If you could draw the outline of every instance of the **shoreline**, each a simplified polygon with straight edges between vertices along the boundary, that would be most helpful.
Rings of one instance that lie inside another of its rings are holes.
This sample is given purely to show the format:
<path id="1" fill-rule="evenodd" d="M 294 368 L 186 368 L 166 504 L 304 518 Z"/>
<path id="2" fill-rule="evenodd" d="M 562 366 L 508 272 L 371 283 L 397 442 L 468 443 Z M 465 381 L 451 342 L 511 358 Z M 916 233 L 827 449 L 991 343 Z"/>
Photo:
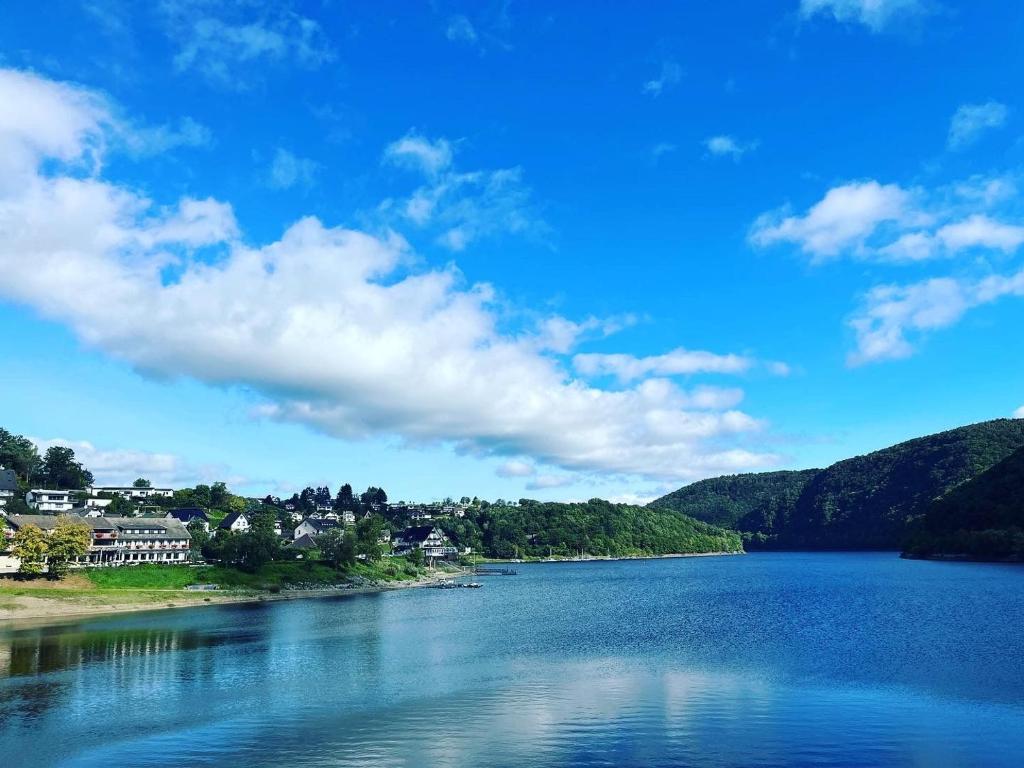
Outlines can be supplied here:
<path id="1" fill-rule="evenodd" d="M 124 614 L 198 608 L 211 606 L 364 595 L 404 589 L 423 588 L 440 581 L 451 579 L 460 574 L 445 571 L 433 573 L 414 580 L 313 589 L 282 590 L 278 592 L 235 591 L 191 592 L 180 590 L 139 589 L 111 590 L 52 589 L 52 596 L 28 595 L 6 595 L 0 590 L 0 630 L 55 624 L 86 618 Z M 107 597 L 130 598 L 122 603 L 111 602 L 77 603 L 66 600 L 96 598 L 101 602 L 106 591 Z M 138 592 L 139 601 L 131 602 L 132 592 Z M 167 595 L 166 604 L 152 597 Z"/>
<path id="2" fill-rule="evenodd" d="M 487 558 L 474 562 L 474 567 L 495 564 L 513 564 L 570 563 L 603 562 L 649 560 L 692 558 L 747 555 L 748 551 L 743 550 L 737 551 L 723 551 L 692 553 L 673 553 L 657 555 L 594 556 L 581 557 L 560 557 L 521 559 L 509 559 Z"/>

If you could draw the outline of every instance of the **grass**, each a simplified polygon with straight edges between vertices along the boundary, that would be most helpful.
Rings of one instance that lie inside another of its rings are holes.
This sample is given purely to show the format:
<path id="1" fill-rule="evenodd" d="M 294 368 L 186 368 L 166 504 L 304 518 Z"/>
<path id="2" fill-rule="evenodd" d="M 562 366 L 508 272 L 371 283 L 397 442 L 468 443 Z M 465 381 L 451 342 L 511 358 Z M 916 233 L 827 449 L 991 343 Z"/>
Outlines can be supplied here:
<path id="1" fill-rule="evenodd" d="M 225 590 L 265 590 L 274 591 L 291 586 L 314 588 L 331 586 L 355 579 L 377 582 L 413 580 L 426 572 L 403 558 L 387 558 L 372 563 L 358 562 L 347 569 L 337 570 L 325 563 L 314 561 L 279 561 L 270 563 L 251 573 L 225 566 L 199 566 L 146 564 L 116 568 L 90 569 L 70 574 L 59 581 L 41 580 L 5 582 L 0 588 L 0 594 L 11 594 L 12 590 L 23 589 L 46 592 L 52 597 L 54 591 L 125 590 L 181 590 L 192 584 L 216 584 Z"/>

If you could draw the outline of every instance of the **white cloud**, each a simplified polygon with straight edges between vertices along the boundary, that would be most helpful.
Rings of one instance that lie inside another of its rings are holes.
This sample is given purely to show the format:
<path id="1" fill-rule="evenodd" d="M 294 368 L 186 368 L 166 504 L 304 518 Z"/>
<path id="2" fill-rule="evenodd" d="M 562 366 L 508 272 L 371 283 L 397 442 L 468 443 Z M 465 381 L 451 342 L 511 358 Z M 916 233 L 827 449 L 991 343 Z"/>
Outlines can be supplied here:
<path id="1" fill-rule="evenodd" d="M 385 162 L 420 170 L 428 175 L 435 176 L 452 165 L 453 153 L 451 143 L 443 138 L 432 141 L 412 131 L 387 146 L 384 153 Z"/>
<path id="2" fill-rule="evenodd" d="M 518 459 L 512 459 L 501 464 L 496 471 L 496 474 L 501 477 L 508 478 L 528 477 L 536 474 L 536 467 L 532 464 L 526 461 Z"/>
<path id="3" fill-rule="evenodd" d="M 897 21 L 924 15 L 928 10 L 927 4 L 922 0 L 800 0 L 800 15 L 806 19 L 818 15 L 830 16 L 837 21 L 847 23 L 860 23 L 875 32 L 882 31 Z"/>
<path id="4" fill-rule="evenodd" d="M 138 156 L 157 155 L 181 147 L 193 148 L 206 147 L 212 145 L 212 134 L 208 128 L 189 117 L 181 118 L 176 128 L 168 125 L 149 127 L 136 127 L 126 128 L 123 134 L 123 139 L 130 152 Z"/>
<path id="5" fill-rule="evenodd" d="M 334 53 L 320 24 L 279 4 L 257 2 L 225 6 L 194 0 L 164 0 L 160 5 L 168 34 L 180 47 L 173 60 L 178 71 L 195 70 L 219 86 L 241 89 L 247 87 L 256 76 L 254 66 L 269 62 L 289 62 L 307 68 L 316 68 L 334 58 Z"/>
<path id="6" fill-rule="evenodd" d="M 677 151 L 677 147 L 675 144 L 668 142 L 660 142 L 652 147 L 651 152 L 652 157 L 655 161 L 664 155 Z"/>
<path id="7" fill-rule="evenodd" d="M 311 187 L 314 183 L 319 164 L 310 159 L 298 157 L 291 152 L 283 148 L 277 148 L 270 166 L 268 181 L 269 185 L 276 189 L 289 189 L 296 186 Z"/>
<path id="8" fill-rule="evenodd" d="M 681 81 L 683 71 L 680 65 L 671 59 L 665 59 L 662 64 L 659 76 L 644 83 L 643 88 L 643 92 L 656 97 L 673 87 Z"/>
<path id="9" fill-rule="evenodd" d="M 936 237 L 948 250 L 953 252 L 974 247 L 981 247 L 1010 253 L 1018 248 L 1024 240 L 1024 227 L 1000 223 L 982 214 L 975 214 L 961 221 L 945 225 L 936 231 Z"/>
<path id="10" fill-rule="evenodd" d="M 574 368 L 582 375 L 593 376 L 611 375 L 623 382 L 633 381 L 651 375 L 661 376 L 706 373 L 744 373 L 754 364 L 751 359 L 733 354 L 722 355 L 704 351 L 693 351 L 680 348 L 662 355 L 641 357 L 625 354 L 609 354 L 589 353 L 577 354 L 573 359 Z"/>
<path id="11" fill-rule="evenodd" d="M 951 149 L 961 149 L 972 144 L 984 133 L 989 130 L 1001 127 L 1007 122 L 1008 110 L 1004 104 L 994 101 L 990 101 L 982 104 L 965 104 L 960 106 L 955 113 L 951 121 L 947 142 L 947 146 Z"/>
<path id="12" fill-rule="evenodd" d="M 87 92 L 37 81 L 26 88 L 60 126 L 35 134 L 30 127 L 46 121 L 32 112 L 4 113 L 0 129 L 4 157 L 20 157 L 0 190 L 0 298 L 32 307 L 47 318 L 66 324 L 83 342 L 148 374 L 187 377 L 218 386 L 241 385 L 265 398 L 258 415 L 301 423 L 345 439 L 394 434 L 411 443 L 439 443 L 480 455 L 525 457 L 563 471 L 601 472 L 680 480 L 771 465 L 777 457 L 748 447 L 763 423 L 746 413 L 724 406 L 729 397 L 683 391 L 664 379 L 648 379 L 618 390 L 601 389 L 573 377 L 559 356 L 538 350 L 536 338 L 506 332 L 495 290 L 485 283 L 466 285 L 456 266 L 408 272 L 408 249 L 402 237 L 326 227 L 314 217 L 298 220 L 277 241 L 261 246 L 244 245 L 226 202 L 191 200 L 161 209 L 135 191 L 93 176 L 68 175 L 59 161 L 78 164 L 89 155 L 100 166 L 108 116 Z M 198 243 L 218 245 L 217 261 L 194 258 L 190 247 Z"/>
<path id="13" fill-rule="evenodd" d="M 747 142 L 742 142 L 731 136 L 727 135 L 718 135 L 706 139 L 703 143 L 710 154 L 717 156 L 728 156 L 737 161 L 746 153 L 754 150 L 759 146 L 759 142 L 755 141 Z"/>
<path id="14" fill-rule="evenodd" d="M 968 280 L 945 277 L 930 279 L 906 286 L 890 285 L 877 286 L 869 291 L 861 308 L 849 323 L 856 335 L 857 348 L 848 358 L 849 364 L 854 366 L 883 360 L 906 358 L 913 354 L 915 338 L 925 333 L 954 325 L 971 309 L 1011 295 L 1024 296 L 1024 271 L 1006 276 L 992 275 L 979 280 Z"/>
<path id="15" fill-rule="evenodd" d="M 449 18 L 446 30 L 446 36 L 448 40 L 469 43 L 475 43 L 478 38 L 476 31 L 469 19 L 465 15 L 458 14 Z"/>
<path id="16" fill-rule="evenodd" d="M 785 215 L 784 211 L 764 214 L 756 220 L 749 238 L 755 245 L 764 246 L 785 242 L 795 243 L 806 253 L 817 259 L 833 258 L 846 250 L 862 251 L 868 238 L 883 224 L 907 219 L 910 213 L 911 194 L 895 184 L 882 185 L 873 180 L 860 182 L 852 182 L 829 190 L 821 201 L 812 206 L 803 216 Z"/>
<path id="17" fill-rule="evenodd" d="M 102 449 L 87 441 L 78 441 L 61 438 L 42 439 L 30 438 L 42 454 L 51 446 L 69 447 L 74 450 L 76 459 L 92 472 L 97 485 L 126 485 L 140 477 L 150 480 L 154 486 L 177 487 L 227 478 L 224 467 L 194 467 L 176 454 L 150 452 L 131 449 Z"/>
<path id="18" fill-rule="evenodd" d="M 411 132 L 385 148 L 384 162 L 420 171 L 428 181 L 405 200 L 387 199 L 377 210 L 386 217 L 397 215 L 421 227 L 430 227 L 438 231 L 436 242 L 453 251 L 461 251 L 472 242 L 484 237 L 503 233 L 545 235 L 548 227 L 532 210 L 531 191 L 522 181 L 522 169 L 517 167 L 488 171 L 458 172 L 453 166 L 453 144 L 445 139 L 431 140 Z"/>
<path id="19" fill-rule="evenodd" d="M 1012 418 L 1019 419 L 1024 419 L 1024 404 L 1015 410 L 1012 415 Z"/>

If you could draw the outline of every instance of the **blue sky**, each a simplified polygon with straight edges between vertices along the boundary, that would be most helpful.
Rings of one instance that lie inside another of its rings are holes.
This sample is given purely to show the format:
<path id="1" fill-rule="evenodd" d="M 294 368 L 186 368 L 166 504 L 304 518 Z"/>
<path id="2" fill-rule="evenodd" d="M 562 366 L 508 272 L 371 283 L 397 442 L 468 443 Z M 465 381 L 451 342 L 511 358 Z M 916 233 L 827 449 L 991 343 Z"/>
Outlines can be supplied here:
<path id="1" fill-rule="evenodd" d="M 693 479 L 722 473 L 820 465 L 928 432 L 1014 413 L 1024 405 L 1020 343 L 1024 298 L 1024 124 L 1020 104 L 1024 10 L 1012 4 L 939 0 L 782 0 L 759 3 L 650 3 L 628 12 L 616 4 L 454 3 L 213 3 L 172 0 L 159 3 L 16 3 L 0 28 L 0 324 L 4 332 L 3 426 L 47 443 L 69 442 L 104 481 L 126 482 L 141 474 L 175 485 L 225 478 L 247 493 L 283 493 L 307 484 L 382 484 L 395 499 L 454 496 L 645 499 Z"/>

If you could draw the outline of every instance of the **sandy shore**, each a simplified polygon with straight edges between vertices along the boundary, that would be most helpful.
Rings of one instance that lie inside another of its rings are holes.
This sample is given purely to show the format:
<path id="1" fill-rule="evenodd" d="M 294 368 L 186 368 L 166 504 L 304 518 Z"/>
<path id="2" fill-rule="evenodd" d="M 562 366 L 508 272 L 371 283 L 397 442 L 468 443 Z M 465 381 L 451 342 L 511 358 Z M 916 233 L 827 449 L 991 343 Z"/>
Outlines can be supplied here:
<path id="1" fill-rule="evenodd" d="M 283 590 L 276 593 L 250 591 L 229 591 L 193 592 L 182 590 L 118 590 L 59 588 L 33 591 L 31 595 L 8 594 L 0 590 L 0 628 L 55 623 L 89 616 L 200 607 L 215 605 L 332 597 L 366 594 L 428 586 L 439 581 L 452 578 L 458 574 L 446 571 L 432 573 L 419 579 L 407 581 L 385 582 L 368 585 L 306 590 Z"/>

